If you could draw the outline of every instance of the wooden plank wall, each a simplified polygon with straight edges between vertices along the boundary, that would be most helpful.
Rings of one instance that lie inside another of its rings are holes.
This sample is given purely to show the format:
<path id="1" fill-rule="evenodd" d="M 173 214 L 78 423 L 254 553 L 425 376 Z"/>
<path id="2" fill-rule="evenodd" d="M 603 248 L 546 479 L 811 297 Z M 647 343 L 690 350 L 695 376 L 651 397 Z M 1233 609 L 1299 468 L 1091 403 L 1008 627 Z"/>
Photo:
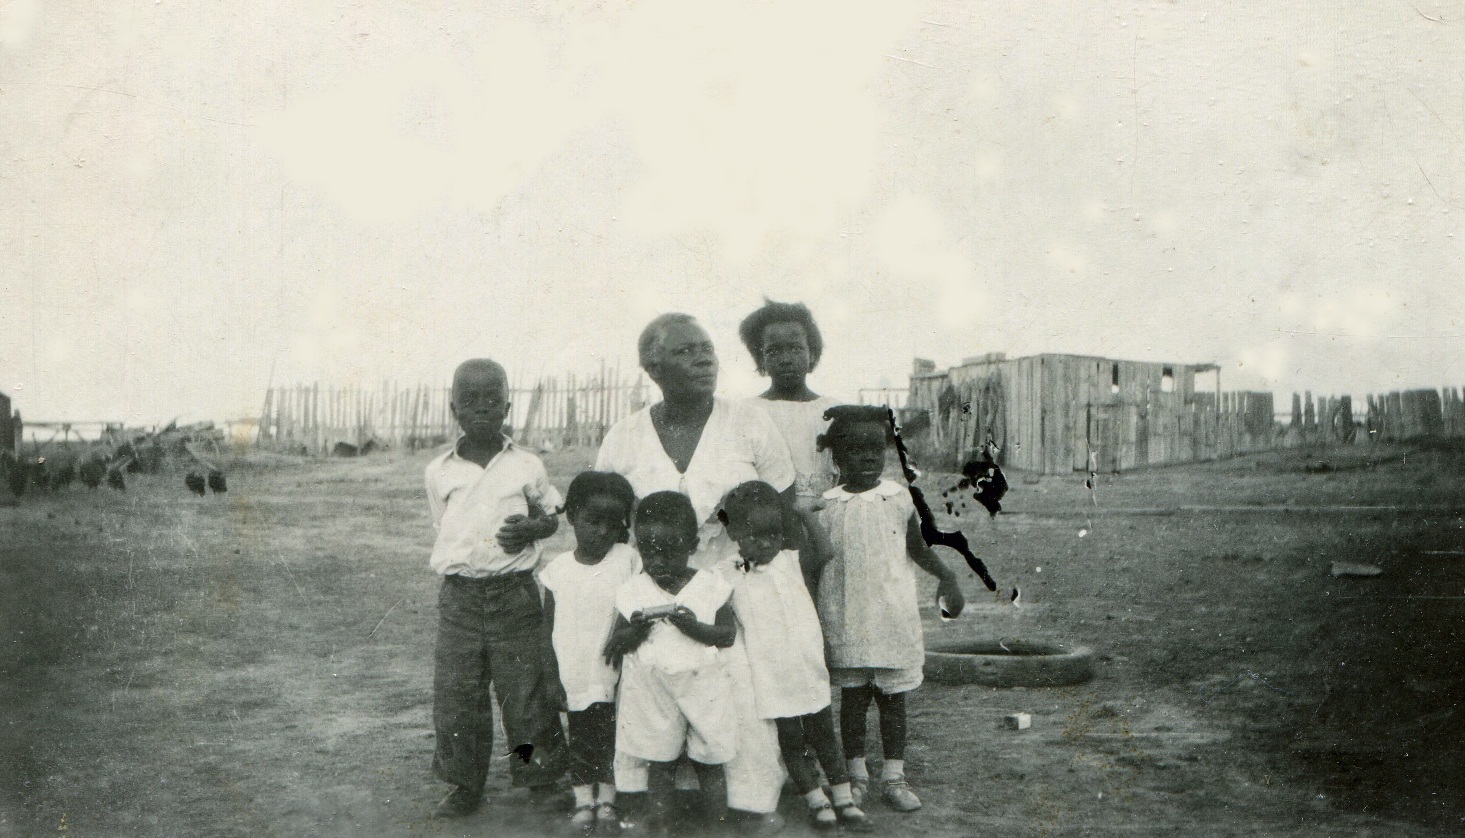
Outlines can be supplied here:
<path id="1" fill-rule="evenodd" d="M 1002 397 L 1002 421 L 994 423 L 1005 467 L 1051 474 L 1087 470 L 1091 453 L 1111 468 L 1128 469 L 1147 465 L 1215 458 L 1275 446 L 1270 393 L 1230 393 L 1218 400 L 1215 393 L 1196 393 L 1194 367 L 1178 364 L 1110 360 L 1091 356 L 1045 355 L 964 364 L 942 373 L 919 373 L 911 377 L 907 416 L 925 410 L 932 418 L 930 431 L 915 443 L 924 462 L 953 468 L 984 440 L 982 397 L 995 391 Z M 1091 437 L 1107 425 L 1110 439 L 1102 442 Z M 1162 383 L 1168 368 L 1172 389 L 1165 393 Z M 961 403 L 972 404 L 972 414 L 959 414 Z"/>
<path id="2" fill-rule="evenodd" d="M 1223 458 L 1262 451 L 1315 445 L 1465 436 L 1465 398 L 1459 388 L 1406 390 L 1367 396 L 1364 403 L 1354 403 L 1349 396 L 1293 394 L 1291 424 L 1278 424 L 1271 392 L 1196 392 L 1193 366 L 1113 360 L 1088 356 L 1047 355 L 967 364 L 943 372 L 912 375 L 906 415 L 927 411 L 933 418 L 931 431 L 918 442 L 924 463 L 950 468 L 960 463 L 984 437 L 982 395 L 1000 394 L 1002 420 L 995 423 L 1003 464 L 1008 468 L 1054 474 L 1086 470 L 1091 453 L 1120 470 L 1152 465 Z M 1105 422 L 1114 429 L 1106 442 L 1090 438 Z M 1173 391 L 1165 393 L 1161 385 L 1166 367 L 1172 371 Z M 956 406 L 941 413 L 943 391 Z M 959 404 L 972 403 L 973 414 L 962 415 Z"/>

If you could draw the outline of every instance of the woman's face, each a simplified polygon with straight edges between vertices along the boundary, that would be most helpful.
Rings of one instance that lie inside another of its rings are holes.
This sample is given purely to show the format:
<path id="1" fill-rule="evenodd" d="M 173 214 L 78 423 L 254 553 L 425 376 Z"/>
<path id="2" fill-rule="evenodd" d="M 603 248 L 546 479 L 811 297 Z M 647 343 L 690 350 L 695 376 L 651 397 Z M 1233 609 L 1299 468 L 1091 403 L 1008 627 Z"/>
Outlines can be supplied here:
<path id="1" fill-rule="evenodd" d="M 661 389 L 665 399 L 709 396 L 716 390 L 718 363 L 712 340 L 699 325 L 683 323 L 672 323 L 663 332 L 659 359 L 647 372 Z"/>

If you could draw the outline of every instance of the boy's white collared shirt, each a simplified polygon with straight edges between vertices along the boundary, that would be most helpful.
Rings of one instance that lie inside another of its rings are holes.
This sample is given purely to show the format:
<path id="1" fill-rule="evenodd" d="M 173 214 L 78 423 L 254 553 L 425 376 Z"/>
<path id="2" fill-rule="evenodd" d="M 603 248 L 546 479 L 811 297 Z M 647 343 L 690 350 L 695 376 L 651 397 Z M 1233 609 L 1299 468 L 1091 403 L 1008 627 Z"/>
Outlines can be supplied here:
<path id="1" fill-rule="evenodd" d="M 512 556 L 504 552 L 497 542 L 497 534 L 509 516 L 516 514 L 528 515 L 529 503 L 536 503 L 548 514 L 555 514 L 564 501 L 549 480 L 541 459 L 505 437 L 503 449 L 490 460 L 485 468 L 457 454 L 461 436 L 450 450 L 432 460 L 426 468 L 425 481 L 429 505 L 437 535 L 429 563 L 438 574 L 480 578 L 536 569 L 542 551 L 538 540 Z"/>

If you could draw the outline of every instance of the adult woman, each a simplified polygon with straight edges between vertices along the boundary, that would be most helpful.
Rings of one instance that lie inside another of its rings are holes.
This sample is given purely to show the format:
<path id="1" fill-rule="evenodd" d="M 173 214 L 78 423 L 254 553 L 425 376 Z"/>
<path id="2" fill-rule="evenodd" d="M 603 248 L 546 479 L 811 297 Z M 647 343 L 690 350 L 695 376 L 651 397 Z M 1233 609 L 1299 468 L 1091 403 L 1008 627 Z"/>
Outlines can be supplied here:
<path id="1" fill-rule="evenodd" d="M 624 475 L 640 497 L 663 489 L 687 494 L 700 521 L 698 551 L 690 561 L 699 568 L 729 571 L 737 556 L 736 545 L 726 536 L 714 513 L 728 490 L 748 480 L 763 480 L 783 492 L 791 492 L 795 473 L 786 443 L 766 413 L 749 404 L 714 397 L 719 363 L 710 337 L 690 315 L 672 313 L 655 318 L 643 331 L 637 344 L 642 367 L 661 390 L 663 400 L 618 422 L 605 436 L 594 468 Z M 758 719 L 751 700 L 737 701 L 739 716 L 738 755 L 726 765 L 729 808 L 764 815 L 775 812 L 783 779 L 774 724 Z M 729 652 L 729 668 L 739 695 L 751 699 L 751 676 L 740 638 Z M 617 787 L 627 792 L 645 789 L 645 767 L 618 757 Z"/>
<path id="2" fill-rule="evenodd" d="M 838 400 L 814 393 L 807 385 L 806 378 L 819 362 L 823 347 L 822 337 L 809 309 L 803 304 L 767 301 L 740 323 L 740 337 L 755 361 L 757 371 L 771 379 L 771 387 L 753 401 L 768 413 L 786 440 L 796 469 L 795 492 L 797 502 L 806 506 L 814 504 L 825 491 L 833 487 L 835 474 L 829 451 L 818 451 L 817 438 L 828 426 L 823 414 L 827 408 L 840 404 Z"/>

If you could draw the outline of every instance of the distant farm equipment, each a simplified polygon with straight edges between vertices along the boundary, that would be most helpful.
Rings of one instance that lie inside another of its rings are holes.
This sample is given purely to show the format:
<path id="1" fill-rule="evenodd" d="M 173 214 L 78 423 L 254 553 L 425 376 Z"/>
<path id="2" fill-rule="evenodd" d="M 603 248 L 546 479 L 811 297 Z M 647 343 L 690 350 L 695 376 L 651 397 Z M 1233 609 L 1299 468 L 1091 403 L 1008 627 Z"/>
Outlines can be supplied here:
<path id="1" fill-rule="evenodd" d="M 227 492 L 225 472 L 209 457 L 217 457 L 225 436 L 209 421 L 180 426 L 175 421 L 159 429 L 143 430 L 103 423 L 97 439 L 89 440 L 80 437 L 78 423 L 27 423 L 32 442 L 18 446 L 16 453 L 0 449 L 0 481 L 13 497 L 36 496 L 65 491 L 78 483 L 93 491 L 105 484 L 115 491 L 126 491 L 130 475 L 183 473 L 186 487 L 193 490 L 195 477 L 202 494 Z M 49 431 L 51 437 L 43 441 L 36 435 Z"/>

